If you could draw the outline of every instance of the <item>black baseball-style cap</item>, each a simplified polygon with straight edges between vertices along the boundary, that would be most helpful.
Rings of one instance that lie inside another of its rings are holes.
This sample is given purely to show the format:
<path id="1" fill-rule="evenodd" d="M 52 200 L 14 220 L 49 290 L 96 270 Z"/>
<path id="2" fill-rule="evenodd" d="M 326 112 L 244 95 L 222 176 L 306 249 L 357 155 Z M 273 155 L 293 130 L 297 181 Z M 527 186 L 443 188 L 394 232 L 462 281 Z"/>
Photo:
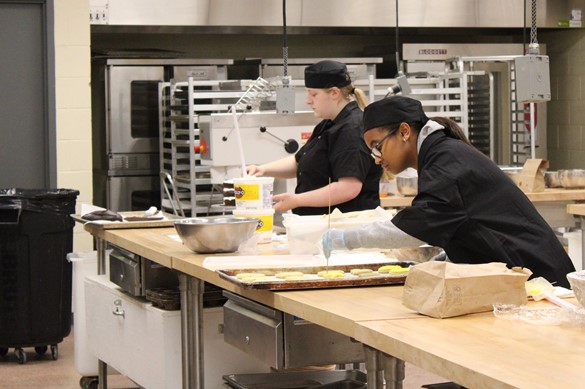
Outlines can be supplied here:
<path id="1" fill-rule="evenodd" d="M 363 131 L 364 133 L 371 129 L 375 128 L 404 122 L 411 123 L 420 123 L 424 124 L 429 120 L 423 110 L 421 102 L 415 99 L 403 96 L 392 96 L 372 103 L 365 107 L 363 120 L 364 124 Z"/>
<path id="2" fill-rule="evenodd" d="M 345 64 L 335 61 L 329 60 L 325 60 L 316 63 L 305 68 L 305 87 L 322 89 L 336 87 L 343 87 L 348 85 L 351 83 L 351 79 Z"/>

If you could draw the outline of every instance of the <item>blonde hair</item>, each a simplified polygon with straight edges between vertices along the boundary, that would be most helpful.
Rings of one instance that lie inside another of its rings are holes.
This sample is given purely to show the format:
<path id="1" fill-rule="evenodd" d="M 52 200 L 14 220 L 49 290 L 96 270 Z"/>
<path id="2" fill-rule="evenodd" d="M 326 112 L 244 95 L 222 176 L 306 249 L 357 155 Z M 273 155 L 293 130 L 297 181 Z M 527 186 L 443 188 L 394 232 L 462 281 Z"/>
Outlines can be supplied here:
<path id="1" fill-rule="evenodd" d="M 339 88 L 341 92 L 343 97 L 349 99 L 352 95 L 357 103 L 359 108 L 363 111 L 369 103 L 369 101 L 364 91 L 360 89 L 353 86 L 353 84 L 349 84 L 349 85 Z"/>

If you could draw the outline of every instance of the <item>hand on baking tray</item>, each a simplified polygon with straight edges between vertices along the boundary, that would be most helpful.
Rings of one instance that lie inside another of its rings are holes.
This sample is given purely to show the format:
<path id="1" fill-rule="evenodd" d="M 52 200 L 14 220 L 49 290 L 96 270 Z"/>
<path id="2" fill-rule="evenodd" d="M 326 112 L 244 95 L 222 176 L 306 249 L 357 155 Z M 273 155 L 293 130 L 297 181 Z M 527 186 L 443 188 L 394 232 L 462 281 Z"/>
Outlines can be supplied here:
<path id="1" fill-rule="evenodd" d="M 347 250 L 344 239 L 344 234 L 343 230 L 335 229 L 328 229 L 324 234 L 322 240 L 323 251 L 326 258 L 330 258 L 332 250 Z"/>

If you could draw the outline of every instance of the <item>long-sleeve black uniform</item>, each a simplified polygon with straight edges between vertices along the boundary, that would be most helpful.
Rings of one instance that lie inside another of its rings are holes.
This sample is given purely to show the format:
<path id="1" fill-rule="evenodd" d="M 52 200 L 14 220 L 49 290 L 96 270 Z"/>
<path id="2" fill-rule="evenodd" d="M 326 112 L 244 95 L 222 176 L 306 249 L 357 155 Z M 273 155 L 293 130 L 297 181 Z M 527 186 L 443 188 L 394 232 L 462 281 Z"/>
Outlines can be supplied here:
<path id="1" fill-rule="evenodd" d="M 391 221 L 401 230 L 425 242 L 444 248 L 450 260 L 457 263 L 483 263 L 493 261 L 504 262 L 512 266 L 521 266 L 530 269 L 534 276 L 541 276 L 560 286 L 569 287 L 566 274 L 575 270 L 570 259 L 553 231 L 523 192 L 489 159 L 461 141 L 447 137 L 443 131 L 437 131 L 422 142 L 418 158 L 418 194 L 411 205 L 400 212 Z"/>

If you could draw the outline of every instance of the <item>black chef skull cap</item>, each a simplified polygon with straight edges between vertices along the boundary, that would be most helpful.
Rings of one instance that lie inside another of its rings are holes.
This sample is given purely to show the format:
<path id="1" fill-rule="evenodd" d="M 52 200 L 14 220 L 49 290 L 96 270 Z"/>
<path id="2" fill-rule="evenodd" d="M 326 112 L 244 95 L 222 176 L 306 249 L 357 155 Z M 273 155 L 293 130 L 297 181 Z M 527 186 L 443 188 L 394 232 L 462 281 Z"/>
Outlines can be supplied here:
<path id="1" fill-rule="evenodd" d="M 340 88 L 348 85 L 351 83 L 351 79 L 345 64 L 336 61 L 328 60 L 324 60 L 316 63 L 305 68 L 305 87 L 322 89 L 336 87 Z"/>
<path id="2" fill-rule="evenodd" d="M 363 131 L 364 133 L 374 128 L 405 122 L 410 123 L 420 123 L 423 125 L 429 120 L 423 110 L 421 102 L 415 99 L 403 96 L 391 96 L 372 103 L 365 108 L 363 120 L 364 124 Z"/>

